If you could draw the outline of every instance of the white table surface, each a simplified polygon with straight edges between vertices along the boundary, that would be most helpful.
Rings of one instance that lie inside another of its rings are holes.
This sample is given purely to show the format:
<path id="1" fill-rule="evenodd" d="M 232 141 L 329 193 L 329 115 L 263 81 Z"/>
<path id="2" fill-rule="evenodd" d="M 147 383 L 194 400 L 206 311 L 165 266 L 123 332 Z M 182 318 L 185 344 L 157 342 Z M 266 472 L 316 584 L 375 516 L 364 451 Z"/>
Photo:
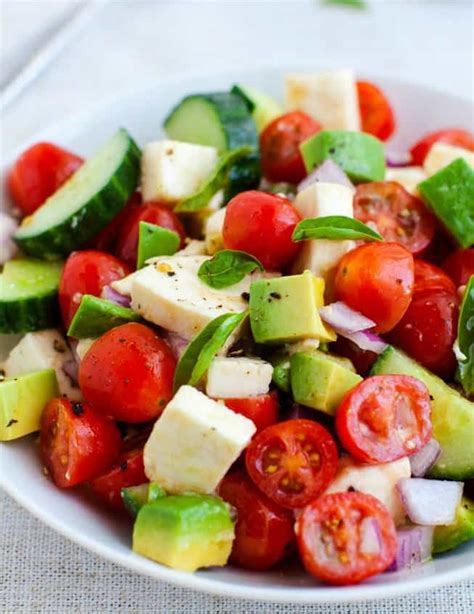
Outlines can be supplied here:
<path id="1" fill-rule="evenodd" d="M 2 155 L 29 139 L 33 132 L 92 103 L 151 84 L 170 74 L 221 71 L 234 64 L 247 68 L 307 64 L 354 67 L 358 73 L 384 74 L 441 88 L 464 97 L 473 96 L 473 2 L 469 0 L 373 0 L 366 11 L 318 5 L 317 0 L 259 1 L 151 1 L 115 0 L 105 5 L 90 23 L 24 93 L 7 108 L 0 119 Z M 96 613 L 115 612 L 242 612 L 289 613 L 298 612 L 403 614 L 426 613 L 461 614 L 474 611 L 474 584 L 468 582 L 414 596 L 370 604 L 304 607 L 257 604 L 203 595 L 142 578 L 82 550 L 39 523 L 4 494 L 0 493 L 0 612 Z M 49 36 L 81 6 L 82 2 L 0 0 L 1 35 L 0 84 L 2 88 Z"/>

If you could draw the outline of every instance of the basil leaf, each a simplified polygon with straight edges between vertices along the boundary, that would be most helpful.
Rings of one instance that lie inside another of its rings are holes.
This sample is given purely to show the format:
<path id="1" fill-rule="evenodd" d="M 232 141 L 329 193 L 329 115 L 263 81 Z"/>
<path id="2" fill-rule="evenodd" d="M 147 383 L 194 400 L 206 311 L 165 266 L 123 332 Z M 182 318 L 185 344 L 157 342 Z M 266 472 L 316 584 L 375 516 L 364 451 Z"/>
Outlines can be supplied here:
<path id="1" fill-rule="evenodd" d="M 264 270 L 263 266 L 258 259 L 245 252 L 236 250 L 222 250 L 215 254 L 213 258 L 202 263 L 198 271 L 198 275 L 201 280 L 212 288 L 221 289 L 235 284 L 242 280 L 247 274 L 252 272 L 256 269 Z"/>
<path id="2" fill-rule="evenodd" d="M 371 241 L 383 241 L 383 237 L 364 223 L 352 218 L 344 216 L 326 216 L 315 218 L 308 218 L 301 221 L 296 227 L 292 236 L 292 241 L 298 241 L 316 239 L 343 240 L 349 239 Z"/>
<path id="3" fill-rule="evenodd" d="M 461 307 L 458 326 L 458 335 L 457 342 L 461 353 L 465 358 L 458 358 L 459 370 L 459 378 L 466 394 L 469 396 L 474 394 L 474 275 L 472 275 L 467 285 Z"/>
<path id="4" fill-rule="evenodd" d="M 175 372 L 173 386 L 175 392 L 183 384 L 196 385 L 208 369 L 215 355 L 223 346 L 230 335 L 244 319 L 247 315 L 247 312 L 235 314 L 229 313 L 219 316 L 213 320 L 192 339 L 182 355 L 177 365 Z"/>

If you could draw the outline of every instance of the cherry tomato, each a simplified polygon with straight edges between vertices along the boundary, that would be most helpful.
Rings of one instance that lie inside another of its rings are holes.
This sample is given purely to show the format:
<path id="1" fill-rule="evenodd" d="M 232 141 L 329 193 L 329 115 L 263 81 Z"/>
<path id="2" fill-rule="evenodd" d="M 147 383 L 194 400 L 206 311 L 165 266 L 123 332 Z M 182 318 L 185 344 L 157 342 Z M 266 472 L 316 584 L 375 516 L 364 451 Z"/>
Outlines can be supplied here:
<path id="1" fill-rule="evenodd" d="M 116 255 L 125 262 L 132 268 L 136 268 L 139 227 L 140 221 L 148 222 L 168 229 L 174 231 L 180 236 L 181 242 L 183 248 L 186 235 L 183 227 L 179 219 L 169 206 L 156 203 L 145 203 L 130 210 L 128 216 L 122 222 L 115 251 Z"/>
<path id="2" fill-rule="evenodd" d="M 145 325 L 137 323 L 127 323 L 110 330 L 94 342 L 81 362 L 79 370 L 79 385 L 86 400 L 98 411 L 123 422 L 137 423 L 149 421 L 159 416 L 172 396 L 173 377 L 176 364 L 176 360 L 169 347 L 157 334 Z"/>
<path id="3" fill-rule="evenodd" d="M 137 192 L 134 192 L 126 204 L 112 220 L 93 238 L 88 246 L 89 247 L 96 250 L 110 252 L 114 250 L 117 242 L 120 230 L 133 211 L 141 204 L 141 194 Z"/>
<path id="4" fill-rule="evenodd" d="M 394 560 L 397 546 L 397 535 L 393 520 L 389 512 L 381 502 L 373 496 L 360 492 L 346 492 L 326 495 L 310 503 L 299 517 L 295 527 L 300 555 L 303 563 L 308 572 L 317 578 L 329 583 L 338 585 L 353 584 L 384 571 Z"/>
<path id="5" fill-rule="evenodd" d="M 110 254 L 93 250 L 85 250 L 72 253 L 67 259 L 62 272 L 59 287 L 59 302 L 64 325 L 67 329 L 78 308 L 84 294 L 100 296 L 104 287 L 113 281 L 123 278 L 131 272 L 128 266 Z"/>
<path id="6" fill-rule="evenodd" d="M 54 483 L 58 486 L 64 488 L 70 487 L 89 480 L 95 477 L 116 459 L 119 453 L 121 440 L 119 430 L 113 421 L 96 412 L 86 404 L 70 401 L 65 398 L 58 398 L 50 400 L 42 413 L 40 436 L 40 451 L 42 460 Z"/>
<path id="7" fill-rule="evenodd" d="M 414 264 L 415 280 L 413 292 L 413 298 L 417 293 L 427 291 L 425 290 L 434 291 L 438 290 L 446 292 L 456 297 L 456 286 L 447 274 L 437 266 L 423 260 L 415 259 Z"/>
<path id="8" fill-rule="evenodd" d="M 224 243 L 226 248 L 244 251 L 259 259 L 265 268 L 271 270 L 280 270 L 291 262 L 299 252 L 299 245 L 291 239 L 294 229 L 301 219 L 300 215 L 288 199 L 278 196 L 256 191 L 241 192 L 227 204 L 223 230 Z"/>
<path id="9" fill-rule="evenodd" d="M 220 484 L 218 494 L 237 510 L 237 520 L 235 528 L 235 536 L 230 557 L 230 562 L 240 567 L 262 571 L 270 568 L 285 558 L 294 542 L 294 534 L 293 527 L 294 521 L 292 512 L 278 506 L 259 491 L 243 471 L 235 471 L 226 476 Z"/>
<path id="10" fill-rule="evenodd" d="M 460 287 L 466 285 L 473 274 L 474 276 L 474 248 L 468 248 L 464 249 L 458 249 L 447 257 L 442 264 L 443 268 L 453 280 L 456 287 Z"/>
<path id="11" fill-rule="evenodd" d="M 424 251 L 432 241 L 434 236 L 436 225 L 434 218 L 425 206 L 421 200 L 408 193 L 401 185 L 396 182 L 383 181 L 364 184 L 357 186 L 354 202 L 354 216 L 365 223 L 371 222 L 375 223 L 379 232 L 385 240 L 399 243 L 415 255 Z"/>
<path id="12" fill-rule="evenodd" d="M 125 511 L 125 509 L 121 495 L 121 489 L 128 487 L 140 485 L 149 481 L 144 472 L 143 451 L 143 447 L 140 447 L 123 451 L 115 463 L 100 475 L 91 481 L 90 485 L 92 490 L 97 497 L 109 507 L 118 511 Z"/>
<path id="13" fill-rule="evenodd" d="M 278 397 L 276 393 L 272 393 L 264 394 L 253 397 L 241 398 L 230 398 L 224 399 L 225 405 L 231 410 L 244 416 L 253 421 L 257 428 L 257 432 L 262 430 L 271 425 L 277 422 L 278 418 L 279 408 Z"/>
<path id="14" fill-rule="evenodd" d="M 382 375 L 369 377 L 361 382 L 347 393 L 336 412 L 336 431 L 343 446 L 355 459 L 369 463 L 389 462 L 414 453 L 424 446 L 430 437 L 432 432 L 430 396 L 425 384 L 410 376 L 402 375 Z"/>
<path id="15" fill-rule="evenodd" d="M 410 152 L 412 156 L 412 163 L 419 166 L 423 165 L 424 160 L 432 146 L 435 142 L 440 142 L 474 151 L 474 135 L 468 131 L 461 129 L 446 129 L 433 132 L 428 134 L 412 146 Z"/>
<path id="16" fill-rule="evenodd" d="M 404 247 L 395 243 L 375 242 L 360 246 L 346 254 L 340 261 L 337 268 L 335 280 L 335 290 L 337 299 L 345 302 L 355 310 L 359 311 L 375 322 L 374 332 L 384 333 L 392 329 L 400 320 L 410 304 L 414 281 L 414 267 L 413 256 Z"/>
<path id="17" fill-rule="evenodd" d="M 274 502 L 286 508 L 301 508 L 325 490 L 335 475 L 338 457 L 335 441 L 326 429 L 314 421 L 302 419 L 294 419 L 272 425 L 254 436 L 246 451 L 246 464 L 248 473 L 258 488 Z"/>
<path id="18" fill-rule="evenodd" d="M 291 111 L 273 120 L 260 135 L 260 144 L 262 171 L 265 177 L 271 181 L 280 182 L 299 183 L 307 174 L 299 147 L 302 142 L 321 130 L 322 126 L 309 115 L 301 111 Z"/>
<path id="19" fill-rule="evenodd" d="M 382 140 L 387 140 L 393 133 L 395 129 L 395 117 L 391 106 L 388 100 L 384 94 L 378 87 L 371 83 L 362 81 L 357 81 L 357 87 L 360 113 L 363 131 L 371 134 Z"/>
<path id="20" fill-rule="evenodd" d="M 32 146 L 20 155 L 9 172 L 7 179 L 7 186 L 16 205 L 27 215 L 31 214 L 69 178 L 83 163 L 82 158 L 52 143 L 42 142 Z"/>

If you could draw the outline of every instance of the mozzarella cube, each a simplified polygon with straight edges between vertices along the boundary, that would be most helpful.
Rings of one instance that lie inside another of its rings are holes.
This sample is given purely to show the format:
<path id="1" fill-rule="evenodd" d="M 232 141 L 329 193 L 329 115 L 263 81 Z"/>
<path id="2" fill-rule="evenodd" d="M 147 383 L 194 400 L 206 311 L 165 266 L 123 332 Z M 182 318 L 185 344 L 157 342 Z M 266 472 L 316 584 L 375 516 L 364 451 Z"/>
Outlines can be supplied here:
<path id="1" fill-rule="evenodd" d="M 150 481 L 155 481 L 169 493 L 195 492 L 200 493 L 213 493 L 230 467 L 249 443 L 256 429 L 252 421 L 228 409 L 191 386 L 182 386 L 168 404 L 163 413 L 156 422 L 144 449 L 144 458 L 145 472 Z"/>
<path id="2" fill-rule="evenodd" d="M 169 140 L 163 140 L 147 144 L 143 150 L 141 162 L 141 188 L 144 201 L 159 201 L 173 203 L 189 197 L 197 192 L 216 165 L 218 158 L 218 152 L 217 148 Z"/>
<path id="3" fill-rule="evenodd" d="M 207 253 L 212 255 L 221 250 L 224 249 L 223 230 L 226 209 L 224 208 L 218 210 L 207 219 L 205 229 L 205 242 Z"/>
<path id="4" fill-rule="evenodd" d="M 74 362 L 74 357 L 63 336 L 55 328 L 27 333 L 11 351 L 3 366 L 6 376 L 11 377 L 50 368 L 55 370 L 61 395 L 67 396 L 71 401 L 82 401 L 82 395 L 78 385 L 73 382 L 63 369 L 65 364 Z"/>
<path id="5" fill-rule="evenodd" d="M 206 394 L 211 397 L 218 398 L 245 398 L 265 394 L 269 391 L 273 370 L 273 368 L 271 364 L 260 359 L 243 357 L 216 357 L 212 362 L 207 373 Z"/>
<path id="6" fill-rule="evenodd" d="M 286 106 L 290 109 L 298 109 L 307 113 L 322 124 L 323 128 L 330 130 L 346 130 L 359 131 L 361 125 L 356 80 L 352 70 L 339 70 L 331 73 L 308 74 L 300 73 L 286 75 L 285 86 Z"/>
<path id="7" fill-rule="evenodd" d="M 464 148 L 455 146 L 440 142 L 436 142 L 431 147 L 424 161 L 423 166 L 425 173 L 429 176 L 434 174 L 458 158 L 462 158 L 474 169 L 474 153 Z"/>
<path id="8" fill-rule="evenodd" d="M 313 338 L 309 338 L 293 343 L 286 344 L 285 348 L 289 356 L 290 356 L 296 353 L 305 352 L 310 352 L 319 348 L 320 343 L 319 339 Z"/>
<path id="9" fill-rule="evenodd" d="M 427 175 L 423 168 L 418 166 L 409 166 L 411 167 L 391 168 L 387 168 L 385 179 L 387 181 L 395 181 L 401 185 L 409 192 L 415 195 L 418 195 L 417 185 L 427 178 Z"/>
<path id="10" fill-rule="evenodd" d="M 176 252 L 175 256 L 197 256 L 206 255 L 206 245 L 204 241 L 191 239 L 187 243 L 185 247 L 177 252 Z M 161 258 L 154 258 L 146 262 L 150 262 L 159 260 Z"/>

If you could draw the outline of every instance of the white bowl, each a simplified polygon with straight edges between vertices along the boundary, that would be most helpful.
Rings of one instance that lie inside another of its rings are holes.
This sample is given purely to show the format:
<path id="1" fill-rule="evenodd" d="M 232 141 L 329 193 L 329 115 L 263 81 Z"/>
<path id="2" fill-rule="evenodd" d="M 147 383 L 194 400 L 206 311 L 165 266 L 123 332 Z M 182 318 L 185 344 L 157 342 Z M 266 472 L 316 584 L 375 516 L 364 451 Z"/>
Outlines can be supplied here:
<path id="1" fill-rule="evenodd" d="M 218 594 L 251 599 L 293 603 L 344 602 L 391 597 L 465 579 L 473 574 L 474 542 L 465 545 L 413 571 L 383 574 L 360 585 L 343 587 L 323 586 L 295 565 L 264 573 L 249 572 L 229 567 L 204 570 L 194 574 L 172 570 L 133 553 L 131 549 L 131 525 L 115 519 L 78 492 L 61 491 L 45 478 L 38 458 L 35 437 L 31 436 L 14 442 L 0 444 L 0 485 L 23 506 L 51 527 L 82 546 L 112 561 L 137 572 L 178 585 Z M 82 154 L 89 154 L 120 126 L 126 127 L 140 144 L 159 137 L 163 118 L 172 106 L 186 93 L 227 88 L 237 82 L 256 86 L 281 99 L 283 86 L 282 71 L 269 70 L 247 73 L 231 70 L 224 74 L 203 77 L 179 78 L 163 81 L 153 88 L 116 99 L 67 119 L 33 136 L 30 141 L 51 140 Z M 403 152 L 409 144 L 428 131 L 446 127 L 471 127 L 472 109 L 469 102 L 436 90 L 382 78 L 367 76 L 385 90 L 397 111 L 398 129 L 390 150 Z M 24 143 L 18 152 L 13 152 L 10 161 L 30 143 Z"/>

